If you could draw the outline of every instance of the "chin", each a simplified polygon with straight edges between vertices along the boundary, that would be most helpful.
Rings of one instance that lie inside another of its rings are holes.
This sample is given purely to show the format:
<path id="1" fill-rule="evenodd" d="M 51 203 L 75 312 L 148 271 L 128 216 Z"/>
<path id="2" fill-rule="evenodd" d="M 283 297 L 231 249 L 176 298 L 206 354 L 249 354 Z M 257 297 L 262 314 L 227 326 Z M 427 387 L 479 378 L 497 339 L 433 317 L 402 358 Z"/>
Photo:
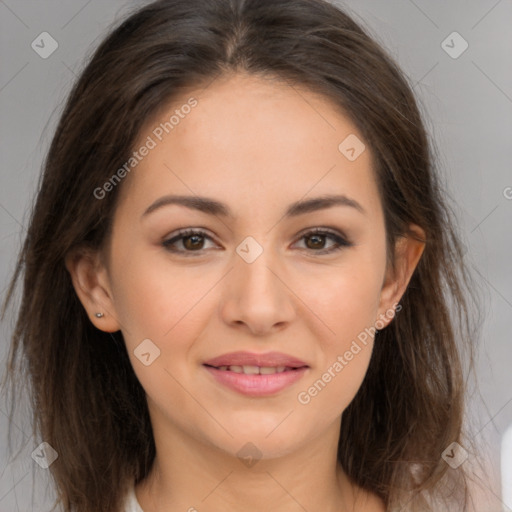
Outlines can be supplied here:
<path id="1" fill-rule="evenodd" d="M 301 445 L 307 443 L 307 439 L 304 436 L 305 432 L 304 423 L 300 429 L 289 425 L 280 424 L 284 417 L 280 417 L 279 421 L 273 422 L 256 423 L 248 426 L 244 423 L 243 429 L 239 422 L 226 427 L 233 437 L 225 435 L 222 438 L 210 439 L 216 447 L 226 452 L 235 457 L 240 458 L 248 456 L 260 459 L 273 459 L 281 457 L 299 449 Z"/>

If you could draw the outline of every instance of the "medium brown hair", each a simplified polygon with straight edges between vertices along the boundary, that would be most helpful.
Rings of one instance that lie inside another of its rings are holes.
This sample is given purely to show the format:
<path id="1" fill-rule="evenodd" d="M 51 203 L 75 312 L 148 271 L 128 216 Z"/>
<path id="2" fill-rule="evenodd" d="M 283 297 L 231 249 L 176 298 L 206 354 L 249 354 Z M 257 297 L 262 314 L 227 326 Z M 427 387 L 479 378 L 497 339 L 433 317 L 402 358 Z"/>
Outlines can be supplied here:
<path id="1" fill-rule="evenodd" d="M 92 194 L 129 158 L 143 125 L 185 90 L 207 84 L 226 73 L 241 72 L 274 78 L 322 94 L 347 114 L 363 136 L 374 160 L 374 172 L 384 210 L 388 261 L 393 266 L 396 239 L 407 234 L 410 222 L 419 225 L 426 232 L 426 247 L 401 302 L 402 309 L 388 326 L 378 333 L 368 370 L 358 393 L 342 415 L 338 457 L 345 471 L 357 484 L 380 495 L 390 510 L 426 510 L 437 494 L 449 494 L 465 501 L 467 494 L 463 467 L 457 469 L 456 490 L 445 483 L 450 471 L 440 454 L 453 441 L 463 442 L 464 393 L 464 360 L 471 364 L 474 327 L 470 322 L 471 284 L 451 211 L 434 165 L 434 144 L 429 140 L 411 85 L 393 60 L 354 18 L 325 0 L 161 0 L 138 9 L 109 34 L 94 53 L 70 93 L 49 149 L 24 243 L 6 298 L 3 315 L 12 299 L 18 278 L 23 274 L 23 290 L 9 354 L 8 371 L 13 388 L 21 378 L 30 384 L 34 433 L 57 451 L 60 457 L 49 467 L 65 512 L 117 512 L 128 487 L 147 476 L 156 454 L 145 394 L 131 366 L 121 332 L 109 334 L 94 327 L 77 297 L 64 263 L 66 255 L 79 246 L 100 250 L 107 243 L 121 183 L 99 201 Z"/>

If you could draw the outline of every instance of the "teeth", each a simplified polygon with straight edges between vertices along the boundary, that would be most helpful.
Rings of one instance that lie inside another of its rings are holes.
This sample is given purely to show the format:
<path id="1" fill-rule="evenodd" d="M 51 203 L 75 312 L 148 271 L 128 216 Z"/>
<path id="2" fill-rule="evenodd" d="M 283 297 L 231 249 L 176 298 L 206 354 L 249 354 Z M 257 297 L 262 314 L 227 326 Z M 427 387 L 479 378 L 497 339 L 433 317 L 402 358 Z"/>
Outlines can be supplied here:
<path id="1" fill-rule="evenodd" d="M 246 374 L 259 374 L 260 372 L 260 370 L 258 366 L 243 366 L 243 373 Z"/>
<path id="2" fill-rule="evenodd" d="M 267 375 L 277 373 L 281 373 L 287 370 L 291 370 L 293 369 L 284 366 L 272 367 L 262 367 L 251 365 L 238 366 L 236 365 L 232 365 L 230 366 L 221 366 L 217 368 L 220 370 L 225 371 L 229 370 L 236 373 L 243 373 L 249 375 L 258 375 L 256 374 Z"/>

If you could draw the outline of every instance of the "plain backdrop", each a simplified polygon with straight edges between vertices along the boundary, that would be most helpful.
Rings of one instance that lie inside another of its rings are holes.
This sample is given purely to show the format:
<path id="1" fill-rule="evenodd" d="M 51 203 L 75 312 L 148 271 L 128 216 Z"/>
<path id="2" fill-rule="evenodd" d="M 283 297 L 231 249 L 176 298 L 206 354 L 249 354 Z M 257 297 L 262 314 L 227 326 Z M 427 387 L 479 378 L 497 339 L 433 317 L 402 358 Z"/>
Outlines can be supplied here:
<path id="1" fill-rule="evenodd" d="M 512 241 L 512 32 L 512 0 L 506 0 L 347 0 L 334 2 L 347 8 L 396 59 L 410 80 L 423 110 L 428 128 L 438 147 L 440 171 L 449 189 L 469 258 L 483 286 L 485 316 L 477 365 L 480 394 L 471 403 L 471 415 L 477 424 L 473 439 L 484 446 L 488 465 L 487 478 L 481 483 L 487 495 L 479 510 L 488 512 L 512 509 L 512 429 L 506 443 L 510 454 L 501 453 L 506 428 L 512 427 L 512 387 L 510 325 L 512 313 L 512 275 L 510 268 Z M 43 158 L 47 150 L 64 100 L 84 61 L 113 24 L 141 2 L 122 0 L 0 0 L 0 170 L 0 292 L 3 297 L 27 223 L 29 210 Z M 40 468 L 31 457 L 31 452 L 44 440 L 32 438 L 29 411 L 22 403 L 12 433 L 15 447 L 22 446 L 19 457 L 11 461 L 7 443 L 6 403 L 3 399 L 0 403 L 0 512 L 49 510 L 54 497 L 47 470 Z M 43 32 L 48 32 L 58 44 L 57 50 L 45 60 L 30 45 Z M 14 319 L 11 315 L 0 325 L 0 375 L 3 371 Z"/>

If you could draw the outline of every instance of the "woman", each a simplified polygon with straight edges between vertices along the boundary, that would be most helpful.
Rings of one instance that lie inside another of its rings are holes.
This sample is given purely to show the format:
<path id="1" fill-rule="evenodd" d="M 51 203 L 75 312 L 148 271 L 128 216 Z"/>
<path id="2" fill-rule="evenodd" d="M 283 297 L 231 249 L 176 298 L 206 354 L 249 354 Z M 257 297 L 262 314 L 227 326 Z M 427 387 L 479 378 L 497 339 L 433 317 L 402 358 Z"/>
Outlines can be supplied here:
<path id="1" fill-rule="evenodd" d="M 466 510 L 465 466 L 450 467 L 441 455 L 450 446 L 454 457 L 463 453 L 464 354 L 471 360 L 471 337 L 465 292 L 467 278 L 461 249 L 432 159 L 432 151 L 414 96 L 396 64 L 350 17 L 332 4 L 318 0 L 160 0 L 139 9 L 104 39 L 72 90 L 49 151 L 27 236 L 6 301 L 23 271 L 24 289 L 9 360 L 12 382 L 16 361 L 25 361 L 33 398 L 35 433 L 50 446 L 45 452 L 63 511 L 259 510 L 298 511 Z M 459 327 L 467 346 L 459 348 Z"/>

